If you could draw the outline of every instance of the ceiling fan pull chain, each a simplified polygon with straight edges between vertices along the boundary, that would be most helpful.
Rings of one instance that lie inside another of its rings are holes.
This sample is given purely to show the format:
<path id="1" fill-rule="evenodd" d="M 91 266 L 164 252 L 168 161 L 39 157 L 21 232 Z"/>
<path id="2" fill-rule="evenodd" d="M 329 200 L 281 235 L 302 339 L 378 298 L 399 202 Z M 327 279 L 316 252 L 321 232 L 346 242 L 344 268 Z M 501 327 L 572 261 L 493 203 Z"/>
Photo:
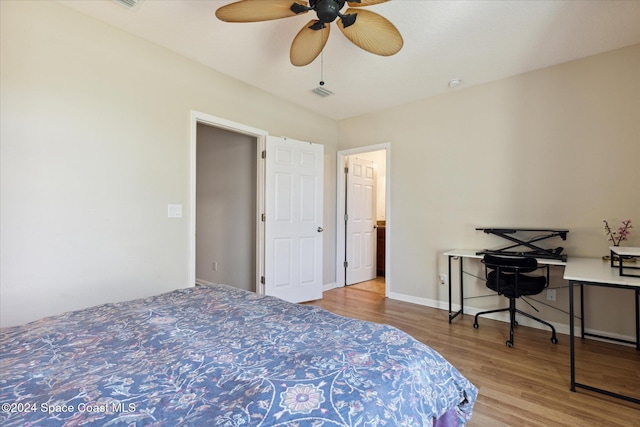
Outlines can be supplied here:
<path id="1" fill-rule="evenodd" d="M 321 78 L 319 84 L 321 86 L 323 86 L 325 83 L 323 78 L 324 60 L 324 51 L 322 51 L 320 55 L 321 55 Z"/>

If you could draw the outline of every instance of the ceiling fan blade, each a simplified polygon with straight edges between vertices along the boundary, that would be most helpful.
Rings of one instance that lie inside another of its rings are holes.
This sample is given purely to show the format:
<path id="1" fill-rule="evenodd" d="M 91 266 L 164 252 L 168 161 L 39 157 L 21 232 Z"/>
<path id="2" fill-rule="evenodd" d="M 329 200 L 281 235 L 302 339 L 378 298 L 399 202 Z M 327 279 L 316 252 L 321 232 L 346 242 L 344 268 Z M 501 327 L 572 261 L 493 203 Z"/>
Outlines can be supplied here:
<path id="1" fill-rule="evenodd" d="M 307 2 L 302 0 L 272 0 L 268 1 L 260 0 L 241 0 L 216 9 L 215 13 L 217 18 L 226 22 L 258 22 L 284 18 L 297 15 L 291 9 L 292 3 L 297 3 L 306 7 L 308 6 Z"/>
<path id="2" fill-rule="evenodd" d="M 360 2 L 359 3 L 351 1 L 347 1 L 348 6 L 351 7 L 361 7 L 370 6 L 391 1 L 389 0 L 360 0 Z"/>
<path id="3" fill-rule="evenodd" d="M 290 51 L 290 59 L 292 64 L 296 66 L 304 66 L 310 64 L 322 51 L 328 39 L 330 30 L 330 25 L 325 25 L 323 29 L 317 30 L 309 28 L 320 21 L 312 20 L 302 28 L 296 36 L 292 43 Z"/>
<path id="4" fill-rule="evenodd" d="M 394 25 L 385 18 L 378 14 L 364 9 L 350 9 L 345 12 L 345 15 L 354 14 L 358 14 L 354 24 L 345 28 L 342 23 L 342 19 L 338 20 L 338 26 L 344 35 L 352 42 L 359 47 L 369 52 L 383 56 L 389 56 L 398 52 L 403 47 L 403 40 L 401 35 Z"/>

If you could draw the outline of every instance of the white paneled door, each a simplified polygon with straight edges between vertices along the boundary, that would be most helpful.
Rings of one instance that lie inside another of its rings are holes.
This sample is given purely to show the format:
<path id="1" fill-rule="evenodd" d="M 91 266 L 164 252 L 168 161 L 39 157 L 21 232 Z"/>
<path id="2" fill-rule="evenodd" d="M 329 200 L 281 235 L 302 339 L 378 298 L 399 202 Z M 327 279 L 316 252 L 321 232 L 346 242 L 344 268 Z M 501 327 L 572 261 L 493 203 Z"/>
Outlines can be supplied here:
<path id="1" fill-rule="evenodd" d="M 349 156 L 347 168 L 347 196 L 346 207 L 347 211 L 346 232 L 347 239 L 346 246 L 346 253 L 347 263 L 345 281 L 348 285 L 374 279 L 376 275 L 376 196 L 377 192 L 376 185 L 376 164 L 370 160 L 360 159 L 354 156 Z"/>
<path id="2" fill-rule="evenodd" d="M 265 293 L 292 302 L 303 302 L 322 298 L 323 205 L 323 163 L 324 149 L 323 145 L 269 136 L 266 143 L 265 242 Z"/>

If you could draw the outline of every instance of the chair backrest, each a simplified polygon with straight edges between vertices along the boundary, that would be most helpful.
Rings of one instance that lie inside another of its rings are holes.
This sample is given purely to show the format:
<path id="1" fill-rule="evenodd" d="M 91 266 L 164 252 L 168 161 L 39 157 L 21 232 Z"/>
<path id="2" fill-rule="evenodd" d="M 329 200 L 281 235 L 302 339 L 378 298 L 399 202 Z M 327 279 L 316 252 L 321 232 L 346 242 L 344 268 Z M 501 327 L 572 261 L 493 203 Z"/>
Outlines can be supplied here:
<path id="1" fill-rule="evenodd" d="M 504 273 L 527 273 L 535 271 L 538 267 L 537 259 L 532 257 L 518 256 L 506 256 L 485 254 L 482 262 L 489 268 L 499 270 Z"/>

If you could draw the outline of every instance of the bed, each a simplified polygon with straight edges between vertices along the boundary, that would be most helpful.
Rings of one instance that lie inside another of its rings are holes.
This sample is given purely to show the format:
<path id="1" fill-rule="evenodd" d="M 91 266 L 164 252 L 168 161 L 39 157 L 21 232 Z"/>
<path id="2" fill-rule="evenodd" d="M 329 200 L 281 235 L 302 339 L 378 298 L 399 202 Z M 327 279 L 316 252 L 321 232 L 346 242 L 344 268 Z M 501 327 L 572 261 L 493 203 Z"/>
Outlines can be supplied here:
<path id="1" fill-rule="evenodd" d="M 0 424 L 4 426 L 76 426 L 80 425 L 123 426 L 442 426 L 464 425 L 470 418 L 478 390 L 437 352 L 394 327 L 342 317 L 317 307 L 295 304 L 224 285 L 190 287 L 139 300 L 102 305 L 0 330 Z"/>

